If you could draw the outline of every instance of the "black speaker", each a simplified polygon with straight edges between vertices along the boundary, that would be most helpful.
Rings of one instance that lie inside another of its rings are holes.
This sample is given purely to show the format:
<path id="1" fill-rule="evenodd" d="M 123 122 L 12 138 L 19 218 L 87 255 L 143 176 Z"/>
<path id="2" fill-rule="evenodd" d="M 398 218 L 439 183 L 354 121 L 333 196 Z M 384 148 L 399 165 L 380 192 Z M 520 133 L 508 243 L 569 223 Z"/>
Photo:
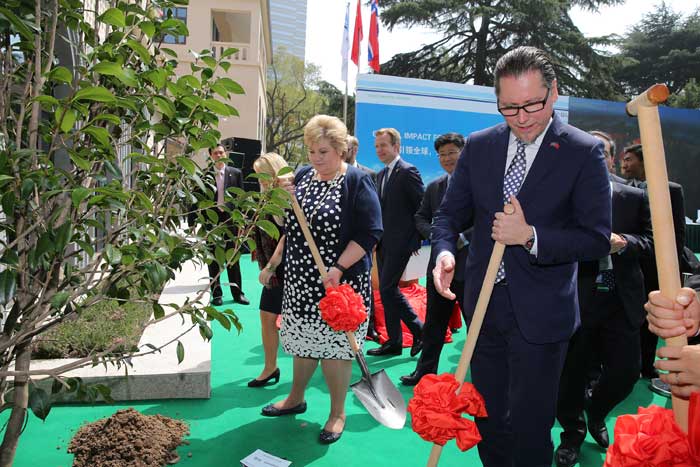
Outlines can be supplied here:
<path id="1" fill-rule="evenodd" d="M 229 159 L 234 167 L 238 168 L 242 171 L 244 182 L 244 189 L 248 191 L 259 191 L 259 186 L 256 180 L 247 178 L 250 173 L 254 173 L 253 166 L 254 161 L 259 157 L 262 147 L 260 140 L 235 137 L 231 137 L 222 141 L 223 148 L 227 150 Z"/>

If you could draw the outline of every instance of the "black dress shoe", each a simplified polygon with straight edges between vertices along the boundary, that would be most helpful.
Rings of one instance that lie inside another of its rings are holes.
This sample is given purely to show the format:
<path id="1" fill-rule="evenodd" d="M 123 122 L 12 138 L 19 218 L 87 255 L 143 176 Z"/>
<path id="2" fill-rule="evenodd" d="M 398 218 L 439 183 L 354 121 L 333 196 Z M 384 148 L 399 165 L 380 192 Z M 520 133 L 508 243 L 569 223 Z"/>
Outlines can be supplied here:
<path id="1" fill-rule="evenodd" d="M 244 305 L 248 305 L 251 303 L 250 302 L 247 298 L 242 292 L 240 295 L 234 296 L 234 302 L 237 303 Z"/>
<path id="2" fill-rule="evenodd" d="M 322 444 L 330 444 L 334 443 L 340 439 L 342 435 L 342 432 L 337 433 L 328 431 L 327 432 L 324 428 L 319 435 L 319 442 Z"/>
<path id="3" fill-rule="evenodd" d="M 604 420 L 596 420 L 588 417 L 587 426 L 589 432 L 598 445 L 604 448 L 608 448 L 609 444 L 609 436 L 607 428 L 605 424 Z"/>
<path id="4" fill-rule="evenodd" d="M 271 380 L 275 380 L 271 383 L 274 384 L 278 383 L 280 376 L 280 371 L 278 367 L 275 371 L 265 378 L 260 380 L 258 379 L 254 379 L 248 382 L 248 387 L 261 387 L 267 385 Z"/>
<path id="5" fill-rule="evenodd" d="M 421 379 L 426 373 L 418 373 L 416 370 L 408 375 L 400 376 L 400 380 L 403 385 L 408 386 L 414 386 L 419 383 Z"/>
<path id="6" fill-rule="evenodd" d="M 375 342 L 379 343 L 379 336 L 377 332 L 374 328 L 370 327 L 369 326 L 367 333 L 367 339 Z"/>
<path id="7" fill-rule="evenodd" d="M 415 336 L 414 335 L 413 342 L 413 343 L 410 350 L 410 356 L 413 357 L 415 356 L 422 351 L 423 347 L 423 343 L 422 339 Z"/>
<path id="8" fill-rule="evenodd" d="M 402 347 L 400 346 L 393 345 L 387 342 L 387 343 L 381 345 L 380 347 L 368 350 L 366 354 L 373 356 L 396 355 L 402 355 Z"/>
<path id="9" fill-rule="evenodd" d="M 219 306 L 223 305 L 223 302 L 222 297 L 214 297 L 211 302 L 212 305 L 215 306 Z"/>
<path id="10" fill-rule="evenodd" d="M 284 409 L 276 408 L 272 403 L 264 407 L 261 412 L 263 416 L 274 417 L 292 414 L 299 414 L 304 413 L 307 409 L 307 403 L 304 401 L 298 405 L 290 408 Z"/>
<path id="11" fill-rule="evenodd" d="M 555 452 L 554 457 L 556 467 L 573 467 L 578 460 L 579 453 L 579 449 L 571 446 L 560 445 Z"/>

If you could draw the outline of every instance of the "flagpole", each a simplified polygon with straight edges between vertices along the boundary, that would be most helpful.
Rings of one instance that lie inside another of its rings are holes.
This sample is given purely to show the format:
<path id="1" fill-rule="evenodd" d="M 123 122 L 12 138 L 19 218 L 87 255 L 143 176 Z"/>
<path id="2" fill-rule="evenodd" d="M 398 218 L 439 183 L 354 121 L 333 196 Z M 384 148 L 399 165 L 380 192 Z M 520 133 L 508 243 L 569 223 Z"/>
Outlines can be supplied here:
<path id="1" fill-rule="evenodd" d="M 343 121 L 347 127 L 347 112 L 348 90 L 348 74 L 346 70 L 345 83 L 345 89 L 343 105 Z"/>

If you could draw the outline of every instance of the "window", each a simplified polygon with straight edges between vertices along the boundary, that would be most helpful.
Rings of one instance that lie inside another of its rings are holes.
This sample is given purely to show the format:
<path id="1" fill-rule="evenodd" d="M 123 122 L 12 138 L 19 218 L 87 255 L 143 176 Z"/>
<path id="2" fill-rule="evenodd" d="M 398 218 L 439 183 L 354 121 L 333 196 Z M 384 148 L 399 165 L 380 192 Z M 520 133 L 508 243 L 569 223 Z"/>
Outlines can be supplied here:
<path id="1" fill-rule="evenodd" d="M 240 12 L 218 11 L 212 10 L 212 42 L 239 43 L 250 44 L 251 40 L 251 12 Z"/>
<path id="2" fill-rule="evenodd" d="M 170 8 L 164 8 L 164 16 L 180 20 L 187 24 L 187 8 L 177 7 Z M 170 44 L 186 44 L 186 35 L 176 35 L 167 34 L 163 36 L 163 43 Z"/>

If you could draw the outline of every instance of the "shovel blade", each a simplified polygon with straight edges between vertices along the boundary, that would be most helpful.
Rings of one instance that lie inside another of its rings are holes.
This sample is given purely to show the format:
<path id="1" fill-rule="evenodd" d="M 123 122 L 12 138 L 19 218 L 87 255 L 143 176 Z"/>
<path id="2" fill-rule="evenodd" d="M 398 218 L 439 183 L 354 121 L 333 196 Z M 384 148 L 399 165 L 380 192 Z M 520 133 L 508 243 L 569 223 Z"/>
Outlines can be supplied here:
<path id="1" fill-rule="evenodd" d="M 394 429 L 403 429 L 406 419 L 406 405 L 402 395 L 391 381 L 383 369 L 370 375 L 369 381 L 365 376 L 359 381 L 350 386 L 353 392 L 374 419 L 386 427 Z"/>

